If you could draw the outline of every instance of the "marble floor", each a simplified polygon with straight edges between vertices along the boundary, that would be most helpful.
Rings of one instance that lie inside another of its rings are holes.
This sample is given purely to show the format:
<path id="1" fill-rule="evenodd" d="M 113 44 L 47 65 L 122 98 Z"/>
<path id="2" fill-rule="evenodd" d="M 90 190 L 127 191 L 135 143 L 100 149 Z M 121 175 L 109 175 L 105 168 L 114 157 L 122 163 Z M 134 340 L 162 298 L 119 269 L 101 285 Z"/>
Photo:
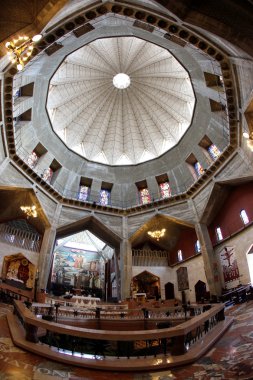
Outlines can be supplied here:
<path id="1" fill-rule="evenodd" d="M 98 371 L 90 370 L 53 362 L 46 359 L 24 351 L 14 346 L 11 339 L 6 318 L 6 312 L 11 309 L 9 305 L 0 304 L 0 380 L 55 380 L 59 379 L 78 380 L 169 380 L 177 379 L 182 380 L 217 380 L 222 379 L 237 380 L 253 380 L 253 300 L 249 302 L 227 309 L 226 314 L 234 316 L 235 320 L 233 324 L 230 328 L 208 353 L 194 364 L 166 371 L 130 373 Z"/>

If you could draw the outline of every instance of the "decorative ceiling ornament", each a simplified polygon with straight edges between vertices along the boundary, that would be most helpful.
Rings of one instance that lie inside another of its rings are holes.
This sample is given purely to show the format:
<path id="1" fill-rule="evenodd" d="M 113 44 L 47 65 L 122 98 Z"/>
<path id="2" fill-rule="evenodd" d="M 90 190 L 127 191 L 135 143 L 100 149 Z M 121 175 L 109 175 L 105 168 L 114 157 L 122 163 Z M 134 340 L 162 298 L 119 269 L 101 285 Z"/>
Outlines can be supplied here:
<path id="1" fill-rule="evenodd" d="M 147 232 L 149 236 L 150 236 L 158 241 L 160 240 L 160 238 L 164 236 L 166 231 L 166 229 L 164 228 L 160 230 L 149 231 Z"/>

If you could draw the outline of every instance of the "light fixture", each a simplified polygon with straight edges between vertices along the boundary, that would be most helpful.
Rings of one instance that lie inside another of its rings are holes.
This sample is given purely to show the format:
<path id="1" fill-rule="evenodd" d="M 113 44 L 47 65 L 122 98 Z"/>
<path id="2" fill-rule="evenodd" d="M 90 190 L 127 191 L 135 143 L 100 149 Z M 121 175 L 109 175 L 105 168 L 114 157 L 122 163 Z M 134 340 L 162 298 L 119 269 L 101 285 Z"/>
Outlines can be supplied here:
<path id="1" fill-rule="evenodd" d="M 125 89 L 129 86 L 131 82 L 130 78 L 127 74 L 123 73 L 119 73 L 113 77 L 113 85 L 118 89 Z"/>
<path id="2" fill-rule="evenodd" d="M 247 145 L 253 153 L 253 131 L 251 132 L 244 131 L 243 133 L 243 137 L 247 140 Z"/>
<path id="3" fill-rule="evenodd" d="M 27 218 L 31 217 L 35 218 L 37 217 L 37 213 L 36 206 L 34 205 L 32 206 L 21 206 L 20 208 L 27 216 Z"/>
<path id="4" fill-rule="evenodd" d="M 26 60 L 27 61 L 28 61 L 32 53 L 34 46 L 35 42 L 37 42 L 41 39 L 42 35 L 36 35 L 31 39 L 26 36 L 21 36 L 17 39 L 13 39 L 12 41 L 8 41 L 5 45 L 8 51 L 7 54 L 13 64 L 16 63 L 17 70 L 20 71 L 24 68 Z"/>
<path id="5" fill-rule="evenodd" d="M 166 231 L 166 229 L 164 228 L 160 230 L 149 231 L 147 232 L 150 236 L 158 241 L 160 240 L 160 238 L 164 236 Z"/>

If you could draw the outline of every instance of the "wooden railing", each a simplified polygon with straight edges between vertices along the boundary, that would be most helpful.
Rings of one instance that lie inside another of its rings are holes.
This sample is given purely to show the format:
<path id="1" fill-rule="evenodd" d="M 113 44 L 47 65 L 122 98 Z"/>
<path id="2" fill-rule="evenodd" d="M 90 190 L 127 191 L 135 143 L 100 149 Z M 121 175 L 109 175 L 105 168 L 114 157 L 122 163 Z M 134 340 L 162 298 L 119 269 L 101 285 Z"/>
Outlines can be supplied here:
<path id="1" fill-rule="evenodd" d="M 39 341 L 38 334 L 38 330 L 43 335 L 42 342 L 49 347 L 54 347 L 57 352 L 57 360 L 61 360 L 66 362 L 66 354 L 72 355 L 75 364 L 86 366 L 82 356 L 90 355 L 94 358 L 99 357 L 99 366 L 108 369 L 115 368 L 111 357 L 121 358 L 130 358 L 128 365 L 120 367 L 121 370 L 129 370 L 134 360 L 136 367 L 136 357 L 141 358 L 143 367 L 145 369 L 144 361 L 151 360 L 166 355 L 178 356 L 187 354 L 192 350 L 193 354 L 197 349 L 192 349 L 200 339 L 201 341 L 201 350 L 207 349 L 210 345 L 203 346 L 203 337 L 213 334 L 211 340 L 215 341 L 219 335 L 215 333 L 215 329 L 222 331 L 223 326 L 220 330 L 219 325 L 225 323 L 224 308 L 223 304 L 210 305 L 210 309 L 175 326 L 167 327 L 172 325 L 167 318 L 166 323 L 152 319 L 147 315 L 143 315 L 143 321 L 144 329 L 137 330 L 141 325 L 135 321 L 124 318 L 117 320 L 111 320 L 111 326 L 108 325 L 108 330 L 102 329 L 100 325 L 101 319 L 101 314 L 94 319 L 93 328 L 84 328 L 71 325 L 56 323 L 54 318 L 49 321 L 39 318 L 20 301 L 14 301 L 15 312 L 23 324 L 25 333 L 25 338 L 27 342 L 37 343 Z M 35 353 L 40 346 L 32 346 Z M 151 329 L 152 323 L 157 327 Z M 130 326 L 136 326 L 134 331 Z M 89 368 L 93 365 L 86 363 Z M 80 359 L 77 364 L 77 355 Z M 96 360 L 96 365 L 93 363 L 94 368 L 98 364 Z M 165 364 L 162 358 L 161 363 Z M 25 347 L 24 343 L 20 346 Z"/>

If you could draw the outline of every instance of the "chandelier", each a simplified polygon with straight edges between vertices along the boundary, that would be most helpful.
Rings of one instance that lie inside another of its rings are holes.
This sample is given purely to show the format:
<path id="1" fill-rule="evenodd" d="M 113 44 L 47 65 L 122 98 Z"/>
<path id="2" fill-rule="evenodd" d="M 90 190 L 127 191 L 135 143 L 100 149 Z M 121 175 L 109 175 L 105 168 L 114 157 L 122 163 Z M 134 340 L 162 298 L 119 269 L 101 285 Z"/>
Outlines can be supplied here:
<path id="1" fill-rule="evenodd" d="M 13 39 L 12 41 L 8 41 L 5 45 L 7 49 L 7 54 L 13 64 L 16 63 L 17 70 L 20 71 L 24 68 L 26 60 L 27 61 L 28 61 L 32 53 L 34 47 L 34 43 L 40 40 L 42 36 L 40 35 L 36 35 L 31 39 L 26 36 L 21 36 L 17 39 Z"/>
<path id="2" fill-rule="evenodd" d="M 160 238 L 164 236 L 166 231 L 166 229 L 164 228 L 160 230 L 149 231 L 147 232 L 150 236 L 158 241 L 160 240 Z"/>
<path id="3" fill-rule="evenodd" d="M 27 216 L 27 218 L 31 217 L 35 218 L 37 217 L 37 213 L 36 206 L 34 205 L 32 206 L 21 206 L 20 208 Z"/>

